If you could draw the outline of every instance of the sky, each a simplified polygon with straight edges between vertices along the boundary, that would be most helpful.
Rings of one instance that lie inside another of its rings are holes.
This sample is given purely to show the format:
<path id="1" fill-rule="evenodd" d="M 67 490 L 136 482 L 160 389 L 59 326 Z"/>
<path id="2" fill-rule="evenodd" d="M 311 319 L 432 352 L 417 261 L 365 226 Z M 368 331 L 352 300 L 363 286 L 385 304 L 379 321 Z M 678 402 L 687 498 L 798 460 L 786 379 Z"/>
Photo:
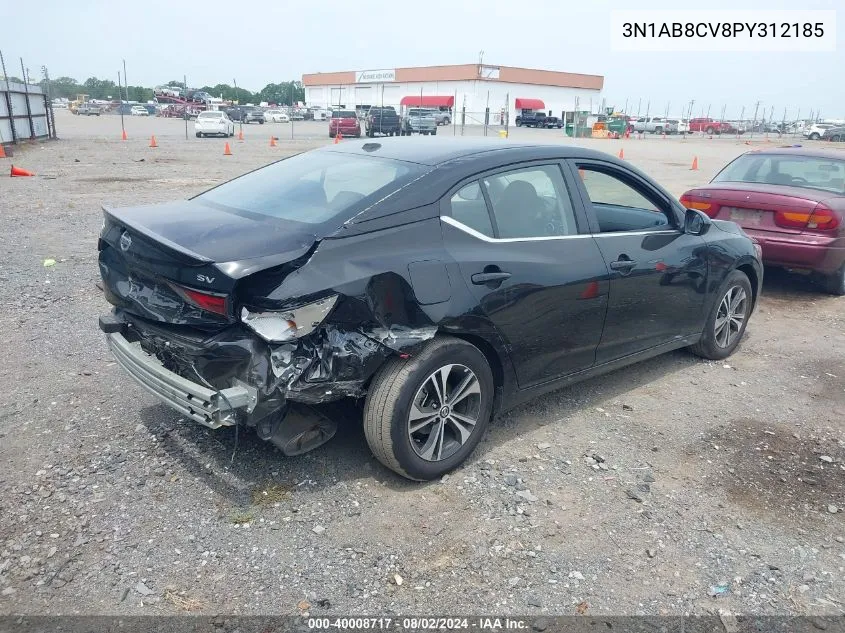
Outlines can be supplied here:
<path id="1" fill-rule="evenodd" d="M 482 50 L 484 63 L 604 75 L 603 95 L 609 104 L 644 112 L 649 101 L 653 112 L 695 100 L 694 112 L 709 105 L 716 117 L 725 105 L 727 118 L 738 117 L 743 106 L 747 114 L 759 100 L 761 111 L 774 109 L 776 119 L 787 109 L 787 118 L 815 110 L 829 117 L 845 117 L 845 40 L 845 5 L 839 0 L 801 0 L 801 9 L 830 9 L 840 5 L 836 52 L 771 53 L 613 52 L 610 39 L 612 9 L 677 9 L 689 7 L 681 2 L 612 0 L 461 0 L 410 2 L 399 0 L 263 0 L 241 3 L 224 0 L 165 1 L 161 0 L 87 0 L 80 2 L 41 0 L 33 6 L 0 0 L 0 24 L 19 24 L 23 13 L 32 28 L 5 28 L 0 44 L 10 75 L 19 75 L 21 56 L 34 79 L 46 64 L 52 77 L 70 76 L 82 81 L 91 76 L 115 80 L 125 58 L 129 84 L 151 86 L 187 76 L 190 87 L 234 82 L 255 92 L 269 83 L 301 78 L 302 73 L 447 64 L 476 63 Z M 797 8 L 794 0 L 709 0 L 696 6 L 714 10 L 743 9 L 756 11 Z"/>

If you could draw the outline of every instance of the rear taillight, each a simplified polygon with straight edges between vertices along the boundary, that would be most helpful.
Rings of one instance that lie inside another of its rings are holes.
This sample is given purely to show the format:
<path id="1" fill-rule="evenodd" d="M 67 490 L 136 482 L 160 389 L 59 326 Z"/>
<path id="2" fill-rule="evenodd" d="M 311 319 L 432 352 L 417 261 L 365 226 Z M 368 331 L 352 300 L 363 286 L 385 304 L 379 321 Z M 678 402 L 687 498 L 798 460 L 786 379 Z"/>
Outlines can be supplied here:
<path id="1" fill-rule="evenodd" d="M 834 211 L 820 202 L 811 212 L 805 211 L 778 211 L 775 215 L 775 224 L 780 227 L 812 230 L 817 231 L 828 231 L 833 230 L 839 227 L 841 222 L 840 216 Z"/>
<path id="2" fill-rule="evenodd" d="M 224 295 L 202 292 L 174 284 L 170 285 L 189 302 L 198 307 L 209 312 L 224 316 L 228 316 L 228 306 L 227 297 Z"/>
<path id="3" fill-rule="evenodd" d="M 715 203 L 695 199 L 691 196 L 685 193 L 680 199 L 681 205 L 688 209 L 693 209 L 702 211 L 710 217 L 714 217 L 718 212 L 718 205 L 714 204 Z"/>

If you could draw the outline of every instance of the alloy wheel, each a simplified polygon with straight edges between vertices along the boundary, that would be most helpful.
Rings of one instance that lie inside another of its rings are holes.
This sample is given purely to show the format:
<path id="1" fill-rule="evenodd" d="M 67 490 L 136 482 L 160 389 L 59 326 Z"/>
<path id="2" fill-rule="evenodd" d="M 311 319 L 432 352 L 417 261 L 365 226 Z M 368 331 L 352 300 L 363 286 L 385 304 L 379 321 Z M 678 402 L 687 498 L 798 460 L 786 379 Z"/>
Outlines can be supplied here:
<path id="1" fill-rule="evenodd" d="M 414 396 L 408 418 L 408 434 L 413 451 L 422 459 L 435 462 L 447 459 L 456 453 L 469 439 L 479 421 L 481 405 L 481 388 L 479 380 L 472 370 L 462 364 L 450 364 L 437 369 L 424 381 Z"/>
<path id="2" fill-rule="evenodd" d="M 735 342 L 741 331 L 747 315 L 748 298 L 745 290 L 739 286 L 732 286 L 723 297 L 720 303 L 715 322 L 714 331 L 716 344 L 720 347 L 725 348 L 729 347 Z"/>

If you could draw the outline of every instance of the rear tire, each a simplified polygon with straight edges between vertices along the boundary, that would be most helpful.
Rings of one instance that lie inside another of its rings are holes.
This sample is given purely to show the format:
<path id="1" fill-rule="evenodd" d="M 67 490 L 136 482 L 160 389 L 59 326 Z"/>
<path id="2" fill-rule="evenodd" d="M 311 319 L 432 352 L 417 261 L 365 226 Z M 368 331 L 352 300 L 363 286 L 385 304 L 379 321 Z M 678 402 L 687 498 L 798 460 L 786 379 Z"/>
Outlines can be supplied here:
<path id="1" fill-rule="evenodd" d="M 753 297 L 750 281 L 742 271 L 734 270 L 727 277 L 720 288 L 705 324 L 700 341 L 689 348 L 694 355 L 713 360 L 721 360 L 731 355 L 739 344 L 744 334 L 751 312 Z M 741 322 L 736 318 L 741 316 Z"/>
<path id="2" fill-rule="evenodd" d="M 711 135 L 714 133 L 715 129 L 711 127 L 707 127 L 705 131 L 707 134 Z"/>
<path id="3" fill-rule="evenodd" d="M 437 130 L 436 129 L 431 132 L 432 135 L 436 135 L 437 134 Z"/>
<path id="4" fill-rule="evenodd" d="M 198 132 L 195 134 L 197 138 L 201 138 L 202 134 Z"/>
<path id="5" fill-rule="evenodd" d="M 375 375 L 368 392 L 364 408 L 364 430 L 367 441 L 376 458 L 384 465 L 406 478 L 423 481 L 438 478 L 455 468 L 469 456 L 482 438 L 491 417 L 494 387 L 492 372 L 484 355 L 474 346 L 460 339 L 449 337 L 439 337 L 426 342 L 417 354 L 406 360 L 395 358 L 388 361 Z M 454 396 L 454 412 L 448 402 L 448 395 Z M 440 398 L 444 385 L 445 378 L 445 399 Z M 451 416 L 460 410 L 459 418 Z M 445 422 L 441 416 L 445 410 Z"/>

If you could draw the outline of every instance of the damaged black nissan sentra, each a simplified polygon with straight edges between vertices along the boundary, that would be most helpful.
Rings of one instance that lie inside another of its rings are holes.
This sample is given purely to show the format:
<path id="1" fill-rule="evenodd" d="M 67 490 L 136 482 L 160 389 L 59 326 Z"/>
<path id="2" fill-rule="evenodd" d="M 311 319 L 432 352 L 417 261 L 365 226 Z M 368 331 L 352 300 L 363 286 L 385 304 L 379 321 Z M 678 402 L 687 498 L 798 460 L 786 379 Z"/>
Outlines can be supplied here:
<path id="1" fill-rule="evenodd" d="M 309 406 L 345 398 L 362 399 L 365 436 L 376 457 L 395 472 L 420 481 L 437 477 L 461 463 L 476 446 L 493 414 L 549 390 L 683 346 L 711 360 L 729 356 L 739 343 L 760 292 L 762 271 L 758 246 L 737 226 L 682 207 L 669 193 L 628 164 L 598 152 L 558 145 L 522 145 L 484 139 L 393 139 L 376 142 L 348 142 L 292 156 L 232 180 L 184 202 L 106 210 L 99 246 L 99 267 L 113 312 L 99 321 L 118 363 L 138 382 L 184 416 L 212 428 L 236 424 L 251 427 L 291 456 L 317 446 L 335 434 L 333 421 L 301 412 Z"/>

